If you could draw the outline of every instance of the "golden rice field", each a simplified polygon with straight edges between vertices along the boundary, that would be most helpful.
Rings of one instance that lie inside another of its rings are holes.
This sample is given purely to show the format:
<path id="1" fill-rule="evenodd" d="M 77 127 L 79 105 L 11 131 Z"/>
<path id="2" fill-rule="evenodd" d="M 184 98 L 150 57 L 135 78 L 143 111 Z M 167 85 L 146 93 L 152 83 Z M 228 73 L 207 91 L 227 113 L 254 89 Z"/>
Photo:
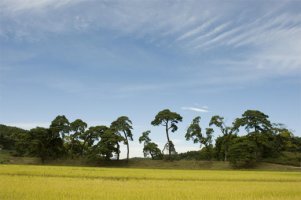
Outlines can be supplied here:
<path id="1" fill-rule="evenodd" d="M 111 168 L 81 167 L 41 166 L 19 165 L 0 165 L 0 200 L 30 200 L 37 199 L 42 200 L 54 199 L 52 200 L 67 199 L 107 199 L 111 200 L 118 199 L 140 200 L 147 199 L 158 200 L 177 199 L 181 200 L 206 199 L 232 199 L 230 200 L 265 199 L 282 200 L 284 199 L 301 200 L 301 172 L 295 172 L 255 171 L 238 171 L 230 170 L 226 171 L 216 170 L 176 170 Z"/>

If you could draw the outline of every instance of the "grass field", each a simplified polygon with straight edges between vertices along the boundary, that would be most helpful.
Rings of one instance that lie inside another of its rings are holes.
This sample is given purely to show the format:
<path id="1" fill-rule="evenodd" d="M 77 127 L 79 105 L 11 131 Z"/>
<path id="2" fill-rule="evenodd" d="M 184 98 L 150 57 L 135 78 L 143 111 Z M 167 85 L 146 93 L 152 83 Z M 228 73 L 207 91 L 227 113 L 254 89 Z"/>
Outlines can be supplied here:
<path id="1" fill-rule="evenodd" d="M 301 195 L 301 172 L 254 171 L 214 170 L 178 170 L 146 169 L 107 168 L 85 167 L 38 166 L 23 165 L 0 165 L 0 200 L 13 199 L 76 199 L 159 199 L 235 199 L 300 199 Z"/>

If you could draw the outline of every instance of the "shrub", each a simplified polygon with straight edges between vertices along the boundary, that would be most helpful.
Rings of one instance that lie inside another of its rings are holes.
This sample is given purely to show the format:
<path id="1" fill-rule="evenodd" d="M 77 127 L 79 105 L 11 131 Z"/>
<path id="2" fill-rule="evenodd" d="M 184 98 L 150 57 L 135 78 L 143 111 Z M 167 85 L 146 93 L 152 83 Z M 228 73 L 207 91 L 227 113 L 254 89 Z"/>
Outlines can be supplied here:
<path id="1" fill-rule="evenodd" d="M 249 139 L 245 137 L 241 137 L 236 139 L 235 139 L 232 146 L 229 149 L 229 160 L 231 165 L 235 168 L 247 168 L 254 167 L 256 163 L 256 157 L 257 147 L 255 142 L 248 140 Z"/>

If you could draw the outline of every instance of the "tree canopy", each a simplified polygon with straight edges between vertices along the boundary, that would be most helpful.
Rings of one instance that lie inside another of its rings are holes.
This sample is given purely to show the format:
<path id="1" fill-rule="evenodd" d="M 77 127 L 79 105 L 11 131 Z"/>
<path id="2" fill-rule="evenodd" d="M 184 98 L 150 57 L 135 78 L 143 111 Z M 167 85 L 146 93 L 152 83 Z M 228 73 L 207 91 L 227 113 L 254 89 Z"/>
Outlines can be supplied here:
<path id="1" fill-rule="evenodd" d="M 127 147 L 127 160 L 129 160 L 129 140 L 132 141 L 133 141 L 133 136 L 132 131 L 133 127 L 132 126 L 132 122 L 129 118 L 125 116 L 122 116 L 120 117 L 111 123 L 111 129 L 116 131 L 116 135 L 117 134 L 121 136 L 123 135 L 123 140 Z"/>
<path id="2" fill-rule="evenodd" d="M 275 160 L 277 160 L 287 155 L 293 155 L 289 162 L 295 165 L 300 165 L 301 159 L 301 137 L 297 137 L 286 127 L 282 124 L 276 123 L 272 123 L 267 115 L 260 111 L 256 110 L 247 110 L 239 117 L 235 119 L 231 126 L 226 125 L 224 117 L 217 115 L 212 116 L 207 127 L 201 127 L 201 116 L 194 118 L 188 127 L 185 136 L 185 140 L 191 140 L 202 148 L 198 151 L 184 153 L 177 155 L 174 144 L 170 138 L 169 133 L 178 131 L 178 125 L 183 119 L 181 115 L 166 109 L 157 113 L 150 125 L 157 126 L 164 126 L 167 142 L 161 151 L 159 147 L 150 137 L 150 131 L 145 131 L 138 139 L 139 143 L 143 143 L 143 153 L 144 157 L 150 157 L 153 159 L 162 159 L 164 151 L 168 151 L 168 159 L 212 159 L 228 161 L 235 167 L 250 167 L 255 166 L 257 162 Z M 88 126 L 87 123 L 80 119 L 76 119 L 71 122 L 63 115 L 58 115 L 51 123 L 49 127 L 37 127 L 30 130 L 26 130 L 15 127 L 0 125 L 0 149 L 8 150 L 17 156 L 32 156 L 39 157 L 42 161 L 61 158 L 68 158 L 75 159 L 80 158 L 102 160 L 119 159 L 121 151 L 120 144 L 125 144 L 127 148 L 126 159 L 129 160 L 129 141 L 133 141 L 133 125 L 131 120 L 126 116 L 119 117 L 108 126 L 102 125 Z M 282 162 L 287 162 L 288 158 L 284 158 Z M 214 137 L 215 131 L 219 134 Z"/>
<path id="3" fill-rule="evenodd" d="M 158 126 L 161 125 L 165 127 L 165 131 L 167 138 L 167 142 L 164 148 L 168 150 L 169 159 L 171 159 L 171 156 L 172 152 L 176 152 L 175 151 L 174 145 L 170 139 L 169 135 L 169 131 L 170 129 L 172 133 L 173 132 L 177 131 L 178 128 L 177 123 L 182 121 L 182 116 L 175 112 L 170 111 L 169 109 L 166 109 L 159 112 L 158 113 L 155 117 L 155 119 L 150 123 L 154 126 Z"/>

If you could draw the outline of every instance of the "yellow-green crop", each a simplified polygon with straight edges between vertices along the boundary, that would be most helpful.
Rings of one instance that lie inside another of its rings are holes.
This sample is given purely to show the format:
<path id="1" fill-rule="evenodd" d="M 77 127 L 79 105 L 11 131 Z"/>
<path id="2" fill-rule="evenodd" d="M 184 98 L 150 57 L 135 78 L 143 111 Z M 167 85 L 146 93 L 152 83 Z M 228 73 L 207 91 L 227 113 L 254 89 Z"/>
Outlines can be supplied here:
<path id="1" fill-rule="evenodd" d="M 51 199 L 127 199 L 152 199 L 156 200 L 163 199 L 179 199 L 183 200 L 204 199 L 229 199 L 233 200 L 238 199 L 301 199 L 301 172 L 242 171 L 220 171 L 198 170 L 166 170 L 111 168 L 73 167 L 42 166 L 0 165 L 0 199 L 2 200 Z"/>

